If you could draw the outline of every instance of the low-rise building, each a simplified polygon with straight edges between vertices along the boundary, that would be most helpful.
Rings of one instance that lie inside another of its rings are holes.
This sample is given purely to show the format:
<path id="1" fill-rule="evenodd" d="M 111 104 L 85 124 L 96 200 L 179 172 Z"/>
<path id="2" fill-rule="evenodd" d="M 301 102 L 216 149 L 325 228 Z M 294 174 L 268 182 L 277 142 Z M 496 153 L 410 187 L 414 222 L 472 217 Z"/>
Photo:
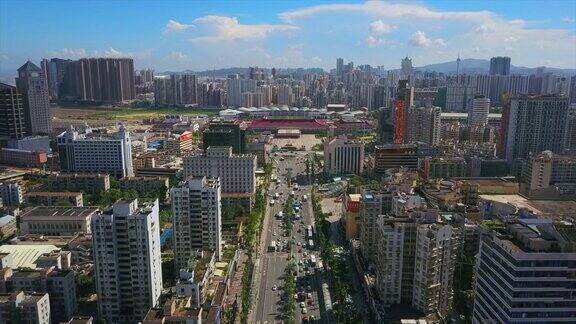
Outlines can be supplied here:
<path id="1" fill-rule="evenodd" d="M 27 293 L 20 291 L 12 293 L 4 293 L 0 294 L 0 323 L 25 323 L 46 324 L 50 324 L 50 306 L 49 295 L 46 293 Z"/>
<path id="2" fill-rule="evenodd" d="M 177 295 L 180 296 L 191 297 L 191 307 L 199 307 L 206 301 L 206 290 L 208 287 L 209 280 L 214 270 L 215 262 L 214 253 L 210 251 L 197 251 L 196 256 L 190 259 L 188 263 L 188 267 L 179 269 L 179 275 L 175 290 Z"/>
<path id="3" fill-rule="evenodd" d="M 164 142 L 164 148 L 168 153 L 178 155 L 180 156 L 193 151 L 195 147 L 194 142 L 193 133 L 189 131 L 186 131 L 180 134 L 175 134 L 171 137 L 166 139 Z"/>
<path id="4" fill-rule="evenodd" d="M 385 145 L 376 146 L 374 160 L 374 168 L 373 170 L 374 174 L 382 176 L 386 174 L 386 170 L 391 169 L 405 168 L 411 170 L 416 170 L 418 166 L 417 144 L 389 144 Z"/>
<path id="5" fill-rule="evenodd" d="M 91 207 L 53 207 L 39 206 L 25 210 L 20 216 L 20 227 L 21 233 L 25 235 L 30 234 L 38 234 L 59 236 L 62 235 L 71 235 L 77 233 L 91 234 L 91 221 L 93 216 L 97 214 L 99 208 Z"/>
<path id="6" fill-rule="evenodd" d="M 554 154 L 550 151 L 545 151 L 540 154 L 531 156 L 522 166 L 521 189 L 522 194 L 532 198 L 543 199 L 559 199 L 572 200 L 576 195 L 576 157 L 567 155 L 562 155 Z"/>
<path id="7" fill-rule="evenodd" d="M 92 193 L 104 191 L 108 191 L 110 188 L 110 178 L 109 174 L 89 173 L 80 174 L 76 173 L 61 173 L 59 174 L 51 174 L 48 178 L 47 187 L 49 191 L 78 191 Z"/>
<path id="8" fill-rule="evenodd" d="M 17 225 L 16 218 L 13 216 L 9 215 L 5 215 L 5 216 L 0 217 L 0 239 L 2 239 L 13 236 L 17 231 Z"/>
<path id="9" fill-rule="evenodd" d="M 142 324 L 156 324 L 160 323 L 169 324 L 178 324 L 182 323 L 191 324 L 201 324 L 204 316 L 202 308 L 192 306 L 192 297 L 171 297 L 166 300 L 165 304 L 160 307 L 154 307 L 149 310 L 146 316 L 143 320 Z"/>
<path id="10" fill-rule="evenodd" d="M 48 160 L 46 152 L 37 152 L 25 150 L 5 148 L 1 148 L 0 151 L 0 164 L 11 166 L 28 167 L 36 168 L 40 168 L 45 165 Z"/>
<path id="11" fill-rule="evenodd" d="M 463 177 L 467 176 L 468 167 L 465 159 L 461 157 L 437 157 L 439 158 L 426 157 L 424 160 L 422 172 L 425 180 L 434 179 L 449 179 L 455 177 Z"/>
<path id="12" fill-rule="evenodd" d="M 83 207 L 83 196 L 82 192 L 29 192 L 24 195 L 25 202 L 32 205 L 55 206 L 68 206 Z"/>

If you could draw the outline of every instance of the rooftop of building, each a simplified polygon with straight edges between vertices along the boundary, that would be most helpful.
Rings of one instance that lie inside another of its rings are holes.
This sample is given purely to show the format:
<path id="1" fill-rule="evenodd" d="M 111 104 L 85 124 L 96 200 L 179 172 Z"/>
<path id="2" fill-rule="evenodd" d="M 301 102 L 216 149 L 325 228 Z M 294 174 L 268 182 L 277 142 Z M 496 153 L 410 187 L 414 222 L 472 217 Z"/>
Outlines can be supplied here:
<path id="1" fill-rule="evenodd" d="M 55 246 L 61 248 L 66 246 L 78 239 L 85 236 L 84 234 L 68 235 L 55 236 L 51 236 L 39 234 L 30 234 L 26 235 L 22 235 L 10 240 L 9 244 L 16 246 L 23 246 L 44 245 L 48 245 Z"/>
<path id="2" fill-rule="evenodd" d="M 96 207 L 69 207 L 47 206 L 39 206 L 37 207 L 33 207 L 25 210 L 20 216 L 22 220 L 34 219 L 36 220 L 40 219 L 49 220 L 56 218 L 79 219 L 88 217 L 96 213 L 99 209 Z"/>
<path id="3" fill-rule="evenodd" d="M 560 220 L 566 218 L 573 218 L 576 213 L 576 201 L 564 201 L 542 200 L 531 200 L 516 194 L 510 195 L 479 195 L 481 199 L 512 205 L 518 209 L 525 209 L 538 216 Z"/>
<path id="4" fill-rule="evenodd" d="M 48 176 L 50 177 L 61 177 L 66 178 L 85 177 L 96 177 L 100 178 L 109 177 L 109 175 L 108 174 L 98 173 L 53 173 Z"/>
<path id="5" fill-rule="evenodd" d="M 17 219 L 13 216 L 10 215 L 0 216 L 0 226 L 4 226 L 10 223 L 11 222 L 15 221 Z"/>
<path id="6" fill-rule="evenodd" d="M 36 191 L 32 192 L 29 192 L 24 195 L 27 197 L 74 197 L 81 196 L 83 192 L 47 192 Z"/>
<path id="7" fill-rule="evenodd" d="M 50 253 L 54 251 L 59 251 L 60 249 L 54 245 L 16 245 L 6 244 L 1 246 L 0 247 L 0 253 L 8 253 L 13 255 L 15 264 L 17 268 L 19 267 L 35 269 L 36 267 L 35 263 L 39 257 L 46 253 Z"/>

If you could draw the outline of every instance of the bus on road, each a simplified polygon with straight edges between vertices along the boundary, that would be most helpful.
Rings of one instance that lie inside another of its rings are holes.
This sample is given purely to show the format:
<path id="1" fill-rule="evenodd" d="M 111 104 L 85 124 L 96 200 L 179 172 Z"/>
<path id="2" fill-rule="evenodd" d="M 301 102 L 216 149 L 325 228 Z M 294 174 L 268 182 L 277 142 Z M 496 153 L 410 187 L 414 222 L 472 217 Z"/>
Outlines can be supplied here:
<path id="1" fill-rule="evenodd" d="M 311 238 L 312 240 L 313 234 L 312 226 L 310 225 L 308 225 L 307 230 L 307 236 L 310 240 Z"/>

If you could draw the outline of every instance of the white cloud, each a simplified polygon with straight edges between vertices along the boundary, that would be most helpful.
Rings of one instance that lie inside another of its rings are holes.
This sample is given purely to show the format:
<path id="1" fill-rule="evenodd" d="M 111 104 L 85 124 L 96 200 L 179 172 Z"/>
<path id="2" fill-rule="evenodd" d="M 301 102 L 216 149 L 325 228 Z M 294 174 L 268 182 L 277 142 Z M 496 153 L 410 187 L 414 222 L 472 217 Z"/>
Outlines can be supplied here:
<path id="1" fill-rule="evenodd" d="M 120 51 L 117 50 L 111 47 L 105 50 L 104 51 L 104 57 L 114 57 L 112 58 L 126 57 L 126 55 Z"/>
<path id="2" fill-rule="evenodd" d="M 425 32 L 421 31 L 416 31 L 416 32 L 412 34 L 409 40 L 409 44 L 413 46 L 427 48 L 434 46 L 438 47 L 442 47 L 446 45 L 446 44 L 444 40 L 440 38 L 436 39 L 431 39 L 426 36 Z"/>
<path id="3" fill-rule="evenodd" d="M 76 59 L 83 58 L 88 56 L 87 51 L 83 48 L 74 49 L 70 48 L 63 48 L 60 50 L 51 51 L 49 52 L 50 56 L 52 56 L 57 57 L 65 59 Z"/>
<path id="4" fill-rule="evenodd" d="M 166 59 L 178 62 L 178 63 L 182 63 L 188 61 L 189 58 L 188 55 L 178 51 L 172 51 L 166 58 Z"/>
<path id="5" fill-rule="evenodd" d="M 185 24 L 171 19 L 167 22 L 164 33 L 173 32 L 179 32 L 194 28 L 195 26 L 191 24 Z"/>
<path id="6" fill-rule="evenodd" d="M 241 24 L 236 17 L 208 15 L 194 20 L 194 23 L 204 28 L 207 32 L 207 36 L 200 36 L 192 39 L 193 42 L 212 42 L 231 41 L 253 39 L 263 39 L 275 33 L 281 33 L 292 32 L 298 30 L 297 26 L 286 24 L 261 24 L 255 25 Z"/>
<path id="7" fill-rule="evenodd" d="M 563 22 L 568 23 L 575 23 L 576 21 L 576 19 L 573 17 L 563 17 L 562 20 Z"/>
<path id="8" fill-rule="evenodd" d="M 375 37 L 371 35 L 367 37 L 366 42 L 369 47 L 376 47 L 384 43 L 383 39 Z"/>
<path id="9" fill-rule="evenodd" d="M 320 14 L 333 13 L 348 13 L 355 12 L 383 18 L 395 18 L 410 17 L 428 19 L 452 19 L 481 21 L 495 16 L 487 11 L 462 11 L 444 12 L 432 10 L 418 4 L 400 3 L 393 3 L 378 1 L 368 1 L 360 4 L 331 4 L 306 7 L 290 11 L 284 12 L 279 14 L 280 19 L 288 23 L 294 23 L 296 20 L 309 17 Z"/>
<path id="10" fill-rule="evenodd" d="M 373 35 L 379 35 L 386 34 L 391 32 L 397 28 L 397 26 L 384 23 L 382 20 L 376 20 L 369 24 L 369 32 Z"/>

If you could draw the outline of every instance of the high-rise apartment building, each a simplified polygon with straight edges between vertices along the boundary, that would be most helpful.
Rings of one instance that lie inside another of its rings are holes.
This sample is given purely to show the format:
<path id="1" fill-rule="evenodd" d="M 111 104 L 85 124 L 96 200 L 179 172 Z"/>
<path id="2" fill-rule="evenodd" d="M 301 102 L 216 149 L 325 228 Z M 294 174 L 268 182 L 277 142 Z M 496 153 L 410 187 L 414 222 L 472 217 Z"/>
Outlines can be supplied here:
<path id="1" fill-rule="evenodd" d="M 52 119 L 50 109 L 50 98 L 49 96 L 47 82 L 42 70 L 30 61 L 28 61 L 18 69 L 18 76 L 16 79 L 16 84 L 18 91 L 22 95 L 26 120 L 28 129 L 31 134 L 50 134 L 52 130 Z"/>
<path id="2" fill-rule="evenodd" d="M 66 76 L 68 64 L 73 61 L 57 58 L 52 58 L 51 60 L 43 59 L 41 63 L 41 67 L 45 75 L 47 81 L 49 94 L 52 100 L 59 99 L 60 92 L 65 93 L 64 84 L 63 84 Z"/>
<path id="3" fill-rule="evenodd" d="M 337 58 L 336 65 L 336 75 L 340 80 L 343 78 L 344 68 L 344 62 L 343 58 Z"/>
<path id="4" fill-rule="evenodd" d="M 92 231 L 93 249 L 99 314 L 101 319 L 109 323 L 138 322 L 142 320 L 150 308 L 156 306 L 162 291 L 162 277 L 159 212 L 158 199 L 152 204 L 140 207 L 137 200 L 132 201 L 120 201 L 114 204 L 111 210 L 94 216 L 92 220 Z"/>
<path id="5" fill-rule="evenodd" d="M 551 220 L 539 218 L 523 218 L 509 223 L 500 229 L 484 231 L 481 235 L 480 246 L 475 268 L 474 298 L 472 320 L 473 324 L 494 323 L 572 323 L 576 317 L 576 288 L 573 281 L 576 276 L 576 253 L 574 235 L 576 229 L 572 223 L 555 223 Z"/>
<path id="6" fill-rule="evenodd" d="M 155 98 L 155 104 L 158 106 L 180 106 L 193 105 L 198 103 L 197 84 L 196 76 L 189 74 L 173 74 L 169 76 L 162 76 L 154 78 Z"/>
<path id="7" fill-rule="evenodd" d="M 411 107 L 407 109 L 407 115 L 405 129 L 404 143 L 425 143 L 431 146 L 439 145 L 441 132 L 441 107 Z"/>
<path id="8" fill-rule="evenodd" d="M 364 144 L 360 142 L 350 140 L 344 135 L 342 135 L 327 141 L 324 146 L 324 168 L 326 173 L 331 174 L 355 174 L 359 175 L 363 173 L 364 157 Z"/>
<path id="9" fill-rule="evenodd" d="M 488 125 L 488 119 L 490 104 L 490 99 L 482 96 L 476 96 L 472 102 L 472 109 L 468 111 L 468 125 L 474 127 L 482 127 Z"/>
<path id="10" fill-rule="evenodd" d="M 242 105 L 242 93 L 249 92 L 255 92 L 257 87 L 257 80 L 249 79 L 242 79 L 237 75 L 232 75 L 227 80 L 227 102 L 228 106 L 238 107 Z"/>
<path id="11" fill-rule="evenodd" d="M 172 211 L 174 231 L 174 253 L 175 273 L 177 273 L 182 269 L 187 269 L 191 258 L 195 258 L 197 250 L 209 250 L 214 251 L 217 259 L 220 259 L 222 239 L 221 234 L 221 190 L 219 178 L 208 178 L 203 176 L 201 177 L 190 177 L 178 186 L 171 189 L 170 194 L 172 202 Z"/>
<path id="12" fill-rule="evenodd" d="M 16 87 L 4 83 L 0 83 L 0 137 L 6 137 L 12 139 L 20 139 L 26 136 L 27 131 L 26 126 L 26 116 L 24 106 L 24 100 L 22 95 L 18 91 Z"/>
<path id="13" fill-rule="evenodd" d="M 283 106 L 292 106 L 295 100 L 293 92 L 291 86 L 284 84 L 279 86 L 278 87 L 277 104 Z"/>
<path id="14" fill-rule="evenodd" d="M 134 63 L 132 58 L 84 58 L 79 60 L 67 62 L 65 65 L 65 74 L 61 93 L 59 93 L 59 98 L 88 101 L 101 102 L 119 102 L 133 100 L 136 94 L 135 87 L 135 82 Z"/>
<path id="15" fill-rule="evenodd" d="M 452 299 L 453 293 L 452 284 L 458 249 L 461 243 L 460 235 L 458 229 L 450 225 L 432 222 L 426 223 L 405 217 L 380 216 L 377 221 L 377 234 L 378 240 L 376 264 L 376 287 L 384 304 L 389 305 L 410 305 L 416 310 L 424 314 L 439 314 L 443 317 L 449 314 L 452 306 Z"/>
<path id="16" fill-rule="evenodd" d="M 379 235 L 377 231 L 377 221 L 379 216 L 386 213 L 391 209 L 392 193 L 387 191 L 381 192 L 367 191 L 362 194 L 360 201 L 360 211 L 359 215 L 360 219 L 359 238 L 360 246 L 363 256 L 368 259 L 373 261 L 376 259 L 376 255 L 378 248 L 378 243 Z"/>
<path id="17" fill-rule="evenodd" d="M 569 109 L 567 97 L 551 96 L 518 96 L 512 98 L 507 105 L 504 106 L 503 111 L 504 118 L 501 127 L 501 132 L 504 138 L 504 152 L 506 160 L 511 162 L 518 158 L 522 159 L 527 158 L 530 153 L 536 153 L 548 150 L 559 154 L 564 148 L 567 131 L 568 117 Z"/>
<path id="18" fill-rule="evenodd" d="M 475 90 L 475 86 L 466 84 L 451 84 L 447 86 L 446 95 L 446 112 L 466 112 L 468 111 L 474 97 Z"/>
<path id="19" fill-rule="evenodd" d="M 128 132 L 122 124 L 117 134 L 109 136 L 102 136 L 93 134 L 89 132 L 80 134 L 72 128 L 59 135 L 57 139 L 57 143 L 61 170 L 67 172 L 106 172 L 120 178 L 128 176 L 134 176 L 132 160 L 132 143 Z"/>
<path id="20" fill-rule="evenodd" d="M 510 73 L 510 65 L 511 61 L 510 57 L 503 57 L 497 56 L 499 57 L 492 57 L 490 61 L 490 75 L 509 75 Z"/>

